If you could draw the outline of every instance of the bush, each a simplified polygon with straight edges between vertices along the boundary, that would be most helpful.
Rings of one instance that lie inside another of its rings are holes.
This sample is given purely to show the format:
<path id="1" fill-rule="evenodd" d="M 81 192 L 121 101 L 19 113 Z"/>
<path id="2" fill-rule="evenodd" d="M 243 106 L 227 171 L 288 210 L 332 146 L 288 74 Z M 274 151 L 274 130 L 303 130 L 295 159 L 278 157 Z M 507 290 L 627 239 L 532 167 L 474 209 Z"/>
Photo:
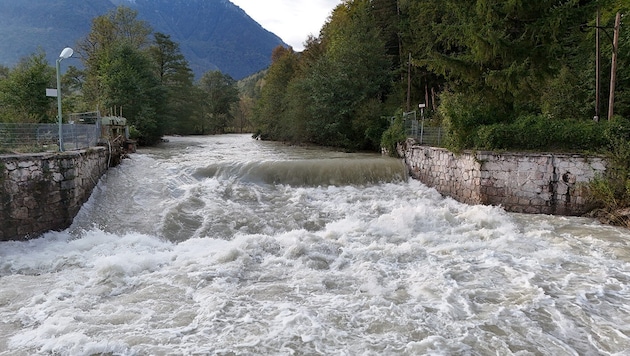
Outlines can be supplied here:
<path id="1" fill-rule="evenodd" d="M 397 144 L 405 141 L 407 136 L 406 136 L 404 124 L 402 117 L 397 116 L 392 124 L 382 135 L 381 142 L 381 147 L 387 150 L 390 156 L 398 156 L 397 148 Z"/>
<path id="2" fill-rule="evenodd" d="M 620 117 L 615 117 L 612 121 L 607 122 L 603 134 L 606 142 L 608 153 L 608 165 L 604 177 L 599 177 L 590 182 L 588 186 L 589 190 L 589 198 L 595 205 L 603 209 L 607 214 L 607 219 L 616 224 L 623 225 L 630 224 L 626 220 L 617 214 L 619 210 L 630 206 L 630 120 Z"/>
<path id="3" fill-rule="evenodd" d="M 479 128 L 485 125 L 491 125 L 506 121 L 505 109 L 490 103 L 480 96 L 476 96 L 468 94 L 444 92 L 440 97 L 441 103 L 439 110 L 439 114 L 443 119 L 443 123 L 447 133 L 447 147 L 455 151 L 467 148 L 473 148 L 475 145 L 475 137 Z"/>
<path id="4" fill-rule="evenodd" d="M 608 124 L 595 122 L 590 120 L 581 121 L 573 120 L 553 120 L 541 115 L 527 115 L 519 118 L 514 122 L 507 124 L 502 123 L 491 125 L 482 126 L 477 129 L 474 139 L 474 147 L 478 149 L 486 149 L 490 150 L 499 149 L 546 150 L 579 151 L 589 150 L 596 151 L 604 149 L 609 143 L 605 135 Z"/>

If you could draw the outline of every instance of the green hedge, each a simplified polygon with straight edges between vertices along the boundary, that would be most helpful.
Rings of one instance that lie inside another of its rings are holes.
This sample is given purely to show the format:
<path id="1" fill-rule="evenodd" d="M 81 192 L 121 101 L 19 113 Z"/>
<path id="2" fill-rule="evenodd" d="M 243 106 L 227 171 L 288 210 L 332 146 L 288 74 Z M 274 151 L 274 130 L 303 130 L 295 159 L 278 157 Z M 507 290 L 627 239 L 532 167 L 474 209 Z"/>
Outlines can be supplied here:
<path id="1" fill-rule="evenodd" d="M 608 147 L 610 140 L 608 136 L 612 123 L 606 121 L 597 123 L 591 120 L 553 120 L 540 115 L 527 115 L 519 118 L 513 122 L 479 126 L 474 136 L 474 145 L 476 149 L 498 150 L 512 150 L 516 149 L 533 150 L 597 151 Z"/>

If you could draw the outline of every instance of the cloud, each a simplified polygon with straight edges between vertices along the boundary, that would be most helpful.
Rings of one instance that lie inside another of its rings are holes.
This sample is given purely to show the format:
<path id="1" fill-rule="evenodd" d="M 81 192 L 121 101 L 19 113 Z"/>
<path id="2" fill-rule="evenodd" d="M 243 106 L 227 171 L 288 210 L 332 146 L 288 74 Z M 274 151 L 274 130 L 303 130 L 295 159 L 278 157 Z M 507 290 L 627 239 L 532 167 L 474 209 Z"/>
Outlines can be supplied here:
<path id="1" fill-rule="evenodd" d="M 230 0 L 235 4 L 244 10 L 251 17 L 259 23 L 266 29 L 276 34 L 297 51 L 303 50 L 303 44 L 309 35 L 318 36 L 320 30 L 335 7 L 342 2 L 340 0 Z"/>

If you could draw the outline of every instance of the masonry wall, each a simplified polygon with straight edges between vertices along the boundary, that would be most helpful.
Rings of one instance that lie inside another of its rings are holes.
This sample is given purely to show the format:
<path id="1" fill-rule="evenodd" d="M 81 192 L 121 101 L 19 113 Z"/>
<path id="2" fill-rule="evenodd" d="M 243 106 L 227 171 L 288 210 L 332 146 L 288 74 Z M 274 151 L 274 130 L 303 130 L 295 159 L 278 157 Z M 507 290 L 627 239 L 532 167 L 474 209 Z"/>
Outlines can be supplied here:
<path id="1" fill-rule="evenodd" d="M 445 149 L 416 145 L 411 140 L 398 147 L 399 153 L 404 159 L 412 176 L 427 185 L 435 188 L 441 193 L 462 202 L 472 204 L 499 205 L 511 212 L 536 213 L 564 215 L 581 215 L 588 210 L 584 185 L 606 169 L 606 162 L 603 158 L 573 154 L 466 152 L 455 154 Z"/>
<path id="2" fill-rule="evenodd" d="M 108 169 L 109 154 L 106 148 L 96 147 L 85 150 L 56 153 L 47 153 L 24 155 L 0 155 L 0 216 L 0 241 L 33 238 L 51 230 L 62 230 L 69 227 L 82 205 L 88 198 L 100 178 Z"/>

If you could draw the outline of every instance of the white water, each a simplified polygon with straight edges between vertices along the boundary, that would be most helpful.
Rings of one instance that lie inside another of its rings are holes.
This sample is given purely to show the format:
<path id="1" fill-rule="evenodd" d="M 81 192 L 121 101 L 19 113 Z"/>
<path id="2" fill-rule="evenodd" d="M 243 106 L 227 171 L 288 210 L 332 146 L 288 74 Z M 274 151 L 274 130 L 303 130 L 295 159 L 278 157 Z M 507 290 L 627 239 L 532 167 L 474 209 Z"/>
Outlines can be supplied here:
<path id="1" fill-rule="evenodd" d="M 447 199 L 418 182 L 402 177 L 399 162 L 364 154 L 351 154 L 293 147 L 251 140 L 248 136 L 234 135 L 217 137 L 175 138 L 160 148 L 142 151 L 106 174 L 70 229 L 51 233 L 30 242 L 0 242 L 0 355 L 317 355 L 625 355 L 630 353 L 630 231 L 600 225 L 589 219 L 509 214 L 497 207 L 469 206 Z"/>

